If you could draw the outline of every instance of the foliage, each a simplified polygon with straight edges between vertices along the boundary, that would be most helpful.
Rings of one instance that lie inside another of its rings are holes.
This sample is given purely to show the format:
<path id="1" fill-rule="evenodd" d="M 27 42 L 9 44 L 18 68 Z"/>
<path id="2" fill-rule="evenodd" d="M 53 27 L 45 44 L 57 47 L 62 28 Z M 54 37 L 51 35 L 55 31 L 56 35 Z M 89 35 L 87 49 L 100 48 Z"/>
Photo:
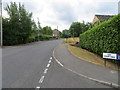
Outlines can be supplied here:
<path id="1" fill-rule="evenodd" d="M 74 37 L 78 37 L 80 33 L 81 34 L 82 33 L 81 28 L 81 24 L 78 22 L 73 22 L 70 27 L 69 29 L 72 36 Z"/>
<path id="2" fill-rule="evenodd" d="M 24 7 L 25 6 L 20 4 L 20 2 L 18 6 L 15 2 L 13 3 L 12 1 L 9 6 L 8 4 L 7 7 L 5 9 L 7 12 L 9 16 L 9 18 L 3 19 L 3 44 L 6 45 L 12 45 L 24 43 L 28 42 L 29 36 L 31 35 L 32 27 L 32 22 L 31 17 L 32 19 L 32 13 L 28 13 Z"/>
<path id="3" fill-rule="evenodd" d="M 39 37 L 37 36 L 35 37 L 35 41 L 38 41 L 38 37 L 40 41 L 46 40 L 55 39 L 55 37 L 51 35 L 47 35 L 43 34 L 45 35 L 39 35 Z"/>
<path id="4" fill-rule="evenodd" d="M 52 29 L 50 28 L 52 27 L 47 26 L 43 27 L 41 31 L 40 30 L 41 34 L 52 35 L 53 33 Z"/>
<path id="5" fill-rule="evenodd" d="M 88 22 L 88 23 L 85 24 L 83 20 L 83 23 L 77 22 L 73 22 L 70 27 L 69 29 L 71 34 L 73 37 L 77 37 L 82 33 L 92 28 L 92 24 Z"/>
<path id="6" fill-rule="evenodd" d="M 113 17 L 113 18 L 109 20 L 102 23 L 103 24 L 98 25 L 87 31 L 82 34 L 80 34 L 80 43 L 82 48 L 85 48 L 98 54 L 102 56 L 103 51 L 104 52 L 109 53 L 115 53 L 120 54 L 120 50 L 119 49 L 120 45 L 119 41 L 120 35 L 119 31 L 120 29 L 119 25 L 120 27 L 120 14 Z"/>
<path id="7" fill-rule="evenodd" d="M 65 30 L 62 31 L 62 38 L 67 38 L 71 37 L 70 30 L 65 29 Z"/>

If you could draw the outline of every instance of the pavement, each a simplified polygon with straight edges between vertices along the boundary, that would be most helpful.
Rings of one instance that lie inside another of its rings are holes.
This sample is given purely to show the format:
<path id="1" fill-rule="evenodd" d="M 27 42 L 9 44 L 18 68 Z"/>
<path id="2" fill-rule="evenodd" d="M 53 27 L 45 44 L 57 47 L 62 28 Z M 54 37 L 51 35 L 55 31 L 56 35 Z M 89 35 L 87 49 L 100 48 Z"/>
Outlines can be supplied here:
<path id="1" fill-rule="evenodd" d="M 81 60 L 74 56 L 68 51 L 67 46 L 68 45 L 60 44 L 54 49 L 53 55 L 55 59 L 58 63 L 59 64 L 64 68 L 68 70 L 73 72 L 74 73 L 79 75 L 83 77 L 91 80 L 94 81 L 107 85 L 117 88 L 118 88 L 119 84 L 118 83 L 118 71 L 110 69 L 106 67 L 101 66 L 87 62 L 83 60 Z"/>

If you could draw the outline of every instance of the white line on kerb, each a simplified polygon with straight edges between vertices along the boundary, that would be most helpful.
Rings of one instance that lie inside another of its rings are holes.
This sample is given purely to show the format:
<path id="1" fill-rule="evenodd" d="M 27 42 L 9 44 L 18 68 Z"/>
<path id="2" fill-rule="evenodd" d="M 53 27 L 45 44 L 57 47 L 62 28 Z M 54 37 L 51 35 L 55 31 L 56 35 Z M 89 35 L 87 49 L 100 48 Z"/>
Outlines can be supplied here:
<path id="1" fill-rule="evenodd" d="M 47 64 L 47 69 L 50 65 L 51 64 Z"/>
<path id="2" fill-rule="evenodd" d="M 51 60 L 49 60 L 49 63 L 51 63 Z"/>
<path id="3" fill-rule="evenodd" d="M 52 59 L 52 57 L 49 58 Z"/>
<path id="4" fill-rule="evenodd" d="M 42 76 L 39 81 L 39 83 L 42 83 L 45 77 L 46 76 Z"/>
<path id="5" fill-rule="evenodd" d="M 44 74 L 46 74 L 48 69 L 47 68 L 44 70 Z"/>

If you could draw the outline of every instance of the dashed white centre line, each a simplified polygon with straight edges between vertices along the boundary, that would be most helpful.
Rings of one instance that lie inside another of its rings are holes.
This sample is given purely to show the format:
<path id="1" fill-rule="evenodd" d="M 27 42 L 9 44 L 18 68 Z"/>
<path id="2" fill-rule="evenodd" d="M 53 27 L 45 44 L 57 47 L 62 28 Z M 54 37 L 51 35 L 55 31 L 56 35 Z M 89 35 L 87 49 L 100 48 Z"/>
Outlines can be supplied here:
<path id="1" fill-rule="evenodd" d="M 39 83 L 42 83 L 45 77 L 46 76 L 42 76 L 39 81 Z"/>
<path id="2" fill-rule="evenodd" d="M 46 74 L 48 70 L 47 68 L 44 70 L 44 74 Z"/>
<path id="3" fill-rule="evenodd" d="M 49 58 L 52 59 L 52 57 Z"/>
<path id="4" fill-rule="evenodd" d="M 40 86 L 37 86 L 35 90 L 39 90 L 40 88 Z"/>
<path id="5" fill-rule="evenodd" d="M 51 63 L 51 60 L 49 60 L 49 63 Z"/>
<path id="6" fill-rule="evenodd" d="M 43 73 L 46 74 L 48 70 L 48 66 L 49 68 L 51 61 L 52 63 L 51 59 L 52 61 L 52 57 L 51 56 L 48 64 L 47 63 L 47 68 L 45 69 Z M 45 76 L 42 76 L 39 81 L 39 83 L 41 83 L 42 84 L 44 80 Z M 38 90 L 42 87 L 39 86 L 37 86 L 35 90 Z"/>
<path id="7" fill-rule="evenodd" d="M 47 64 L 47 69 L 50 65 L 51 64 Z"/>

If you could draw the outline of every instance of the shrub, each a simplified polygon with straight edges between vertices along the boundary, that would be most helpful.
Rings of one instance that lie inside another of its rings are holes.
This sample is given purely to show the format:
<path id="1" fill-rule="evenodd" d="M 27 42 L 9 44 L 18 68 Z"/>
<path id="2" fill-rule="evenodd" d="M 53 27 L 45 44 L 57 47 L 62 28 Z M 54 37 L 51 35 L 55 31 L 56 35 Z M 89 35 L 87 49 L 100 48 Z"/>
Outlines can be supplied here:
<path id="1" fill-rule="evenodd" d="M 87 49 L 96 53 L 102 56 L 103 51 L 104 52 L 109 53 L 115 53 L 120 54 L 120 49 L 119 51 L 120 44 L 119 40 L 120 36 L 120 14 L 113 17 L 113 18 L 100 24 L 101 25 L 96 26 L 91 29 L 87 31 L 82 34 L 80 34 L 80 43 L 81 47 Z"/>

